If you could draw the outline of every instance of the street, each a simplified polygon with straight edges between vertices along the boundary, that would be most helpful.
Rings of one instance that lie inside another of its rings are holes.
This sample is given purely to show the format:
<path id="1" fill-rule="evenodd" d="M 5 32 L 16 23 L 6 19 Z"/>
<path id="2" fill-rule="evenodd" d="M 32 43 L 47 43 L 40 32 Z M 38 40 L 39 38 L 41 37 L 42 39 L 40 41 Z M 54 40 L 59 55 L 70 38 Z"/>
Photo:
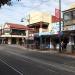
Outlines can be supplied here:
<path id="1" fill-rule="evenodd" d="M 24 49 L 19 48 L 14 46 L 6 45 L 0 45 L 0 75 L 75 75 L 75 59 L 73 58 L 63 56 L 55 55 L 57 54 L 43 53 L 35 51 L 31 51 Z"/>

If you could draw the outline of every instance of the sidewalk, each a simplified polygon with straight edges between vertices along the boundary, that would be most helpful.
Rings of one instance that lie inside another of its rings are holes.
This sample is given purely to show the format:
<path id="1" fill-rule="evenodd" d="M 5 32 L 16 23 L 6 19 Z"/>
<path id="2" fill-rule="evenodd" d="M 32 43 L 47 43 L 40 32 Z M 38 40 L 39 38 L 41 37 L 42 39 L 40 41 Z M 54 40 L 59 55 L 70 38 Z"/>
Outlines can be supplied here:
<path id="1" fill-rule="evenodd" d="M 63 53 L 59 53 L 59 51 L 53 50 L 41 50 L 35 49 L 25 48 L 24 46 L 16 45 L 10 45 L 8 46 L 16 47 L 21 49 L 30 51 L 34 51 L 42 53 L 48 53 L 57 55 L 61 56 L 65 57 L 63 56 L 68 57 L 75 58 L 75 53 L 65 53 L 67 52 Z"/>

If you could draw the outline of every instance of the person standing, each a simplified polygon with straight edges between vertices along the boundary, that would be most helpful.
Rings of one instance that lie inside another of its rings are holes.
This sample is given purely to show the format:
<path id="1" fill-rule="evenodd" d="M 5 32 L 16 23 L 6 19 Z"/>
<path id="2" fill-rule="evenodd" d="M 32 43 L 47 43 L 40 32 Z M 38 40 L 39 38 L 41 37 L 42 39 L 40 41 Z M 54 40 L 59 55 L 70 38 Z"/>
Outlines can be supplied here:
<path id="1" fill-rule="evenodd" d="M 62 40 L 61 44 L 62 52 L 64 49 L 64 42 Z"/>

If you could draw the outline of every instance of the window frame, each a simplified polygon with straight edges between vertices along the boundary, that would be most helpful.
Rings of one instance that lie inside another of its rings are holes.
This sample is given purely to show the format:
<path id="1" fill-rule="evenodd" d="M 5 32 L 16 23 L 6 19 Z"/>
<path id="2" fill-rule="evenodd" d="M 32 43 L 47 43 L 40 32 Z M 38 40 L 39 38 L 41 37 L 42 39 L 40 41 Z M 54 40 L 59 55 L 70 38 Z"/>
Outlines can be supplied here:
<path id="1" fill-rule="evenodd" d="M 70 12 L 65 12 L 63 15 L 64 23 L 68 21 L 72 20 L 72 11 L 68 11 Z M 70 18 L 66 20 L 65 17 L 65 13 L 67 15 L 69 13 Z"/>

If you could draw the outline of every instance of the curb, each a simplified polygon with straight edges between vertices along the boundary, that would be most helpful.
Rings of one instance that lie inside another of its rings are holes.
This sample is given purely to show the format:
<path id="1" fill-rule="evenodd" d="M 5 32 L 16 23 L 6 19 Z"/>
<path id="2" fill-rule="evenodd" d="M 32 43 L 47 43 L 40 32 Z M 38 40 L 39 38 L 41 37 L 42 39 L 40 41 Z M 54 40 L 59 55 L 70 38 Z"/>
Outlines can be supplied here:
<path id="1" fill-rule="evenodd" d="M 57 52 L 59 51 L 48 50 L 50 51 L 43 50 L 45 51 L 41 50 L 40 51 L 36 49 L 34 50 L 35 49 L 26 48 L 23 46 L 14 45 L 16 46 L 12 45 L 11 45 L 9 46 L 16 47 L 22 49 L 28 49 L 28 51 L 34 51 L 42 53 L 46 53 L 55 54 L 55 55 L 64 57 L 75 58 L 75 56 L 73 55 L 66 54 L 62 53 Z"/>

